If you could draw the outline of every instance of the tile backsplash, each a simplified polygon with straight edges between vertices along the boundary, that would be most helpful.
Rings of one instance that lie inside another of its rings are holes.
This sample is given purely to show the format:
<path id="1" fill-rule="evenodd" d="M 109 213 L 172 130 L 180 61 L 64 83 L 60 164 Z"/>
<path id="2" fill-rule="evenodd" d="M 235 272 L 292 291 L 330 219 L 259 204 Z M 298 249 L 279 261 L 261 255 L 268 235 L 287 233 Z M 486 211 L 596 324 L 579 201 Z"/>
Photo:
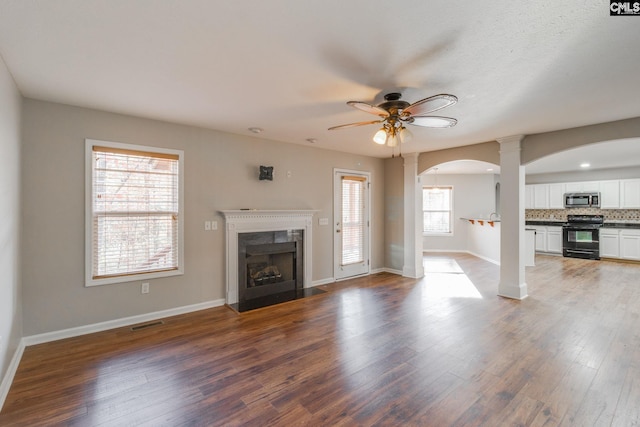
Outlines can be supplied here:
<path id="1" fill-rule="evenodd" d="M 570 209 L 525 209 L 525 220 L 557 220 L 566 221 L 568 215 L 603 215 L 605 221 L 618 221 L 622 222 L 627 221 L 640 221 L 640 209 L 608 209 L 586 208 L 574 208 Z"/>

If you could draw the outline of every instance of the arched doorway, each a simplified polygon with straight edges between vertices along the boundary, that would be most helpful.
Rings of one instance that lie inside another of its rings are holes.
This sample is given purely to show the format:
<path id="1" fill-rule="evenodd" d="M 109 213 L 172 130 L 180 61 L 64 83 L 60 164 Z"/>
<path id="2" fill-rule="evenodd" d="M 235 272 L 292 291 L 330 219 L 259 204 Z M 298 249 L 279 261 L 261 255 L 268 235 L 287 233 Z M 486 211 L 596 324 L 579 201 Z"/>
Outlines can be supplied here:
<path id="1" fill-rule="evenodd" d="M 499 263 L 499 251 L 492 250 L 499 248 L 499 226 L 489 231 L 496 242 L 485 246 L 483 242 L 476 242 L 476 234 L 480 239 L 483 230 L 470 229 L 469 219 L 478 219 L 499 221 L 499 214 L 496 208 L 496 186 L 500 180 L 500 165 L 478 160 L 462 159 L 437 164 L 419 175 L 422 186 L 423 228 L 416 231 L 421 234 L 424 252 L 469 252 L 495 263 Z M 481 223 L 473 222 L 479 228 Z M 491 250 L 481 250 L 488 246 Z"/>

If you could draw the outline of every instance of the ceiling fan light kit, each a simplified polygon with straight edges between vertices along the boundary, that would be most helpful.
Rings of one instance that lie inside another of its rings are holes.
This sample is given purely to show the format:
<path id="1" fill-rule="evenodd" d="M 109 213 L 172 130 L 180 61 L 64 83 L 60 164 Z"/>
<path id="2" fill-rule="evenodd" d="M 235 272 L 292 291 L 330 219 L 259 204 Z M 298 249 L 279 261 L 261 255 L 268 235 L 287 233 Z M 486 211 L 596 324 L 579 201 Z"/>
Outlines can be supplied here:
<path id="1" fill-rule="evenodd" d="M 418 101 L 412 104 L 400 99 L 402 94 L 393 92 L 384 96 L 385 101 L 376 106 L 360 101 L 348 101 L 347 105 L 368 113 L 377 115 L 382 119 L 373 121 L 360 122 L 332 127 L 328 130 L 333 130 L 372 124 L 382 123 L 382 127 L 373 135 L 373 141 L 378 144 L 393 147 L 411 140 L 413 135 L 403 124 L 408 124 L 418 126 L 436 128 L 445 128 L 454 126 L 457 122 L 455 118 L 425 115 L 457 103 L 457 97 L 449 94 L 439 94 Z"/>
<path id="2" fill-rule="evenodd" d="M 399 136 L 402 143 L 410 142 L 413 138 L 413 134 L 407 128 L 403 127 L 402 127 L 399 132 Z"/>
<path id="3" fill-rule="evenodd" d="M 376 132 L 373 137 L 373 141 L 378 144 L 383 145 L 386 143 L 387 137 L 386 129 L 382 128 Z"/>

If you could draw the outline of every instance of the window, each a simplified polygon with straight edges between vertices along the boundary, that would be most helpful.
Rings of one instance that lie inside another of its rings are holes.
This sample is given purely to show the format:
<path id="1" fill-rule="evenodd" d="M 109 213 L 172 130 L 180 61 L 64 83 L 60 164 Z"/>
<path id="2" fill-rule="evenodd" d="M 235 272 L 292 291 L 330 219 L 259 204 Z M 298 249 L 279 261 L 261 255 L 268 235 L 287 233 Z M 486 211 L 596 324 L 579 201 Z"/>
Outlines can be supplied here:
<path id="1" fill-rule="evenodd" d="M 87 207 L 86 228 L 87 286 L 163 277 L 183 273 L 183 151 L 91 140 L 86 140 L 87 173 Z"/>
<path id="2" fill-rule="evenodd" d="M 364 199 L 366 178 L 362 176 L 342 176 L 342 249 L 341 266 L 358 263 L 362 263 L 364 259 L 365 209 Z"/>
<path id="3" fill-rule="evenodd" d="M 439 187 L 423 187 L 423 213 L 424 217 L 423 226 L 423 232 L 427 234 L 453 234 L 452 223 L 452 198 L 453 187 L 441 186 Z"/>

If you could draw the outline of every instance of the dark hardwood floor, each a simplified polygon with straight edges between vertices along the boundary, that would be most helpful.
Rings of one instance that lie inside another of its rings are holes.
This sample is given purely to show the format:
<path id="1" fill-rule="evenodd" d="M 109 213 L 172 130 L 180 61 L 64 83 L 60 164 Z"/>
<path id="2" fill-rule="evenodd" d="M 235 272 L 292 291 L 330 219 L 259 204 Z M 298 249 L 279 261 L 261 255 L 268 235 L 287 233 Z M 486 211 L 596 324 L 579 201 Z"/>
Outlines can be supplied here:
<path id="1" fill-rule="evenodd" d="M 628 426 L 640 424 L 640 265 L 538 256 L 536 267 L 526 268 L 530 297 L 520 302 L 496 296 L 499 267 L 468 255 L 442 254 L 425 256 L 426 276 L 420 281 L 383 273 L 324 286 L 328 293 L 239 314 L 225 306 L 165 319 L 165 323 L 135 331 L 124 328 L 27 347 L 0 417 L 1 426 L 130 426 L 303 425 L 504 426 Z"/>

